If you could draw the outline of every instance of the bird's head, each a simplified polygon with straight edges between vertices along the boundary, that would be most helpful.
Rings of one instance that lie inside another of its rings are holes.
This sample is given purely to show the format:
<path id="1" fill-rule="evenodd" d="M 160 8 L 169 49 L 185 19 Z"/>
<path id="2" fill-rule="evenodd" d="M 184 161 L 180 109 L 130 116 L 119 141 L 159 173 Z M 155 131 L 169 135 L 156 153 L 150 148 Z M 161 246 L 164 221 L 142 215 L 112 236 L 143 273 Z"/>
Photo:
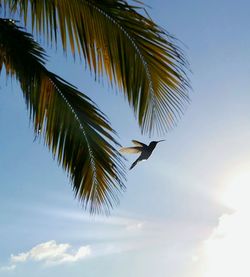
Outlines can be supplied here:
<path id="1" fill-rule="evenodd" d="M 161 140 L 157 141 L 152 141 L 150 144 L 150 145 L 155 147 L 159 142 L 166 141 L 164 140 Z"/>

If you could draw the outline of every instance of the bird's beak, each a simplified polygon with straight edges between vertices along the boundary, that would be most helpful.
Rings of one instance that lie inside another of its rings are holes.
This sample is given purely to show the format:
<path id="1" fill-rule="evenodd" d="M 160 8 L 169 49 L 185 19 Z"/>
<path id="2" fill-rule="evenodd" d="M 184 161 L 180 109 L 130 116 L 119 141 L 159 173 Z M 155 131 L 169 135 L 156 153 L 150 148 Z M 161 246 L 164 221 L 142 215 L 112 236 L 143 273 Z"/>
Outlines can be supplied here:
<path id="1" fill-rule="evenodd" d="M 157 143 L 158 143 L 166 140 L 159 140 L 161 141 L 157 141 Z"/>

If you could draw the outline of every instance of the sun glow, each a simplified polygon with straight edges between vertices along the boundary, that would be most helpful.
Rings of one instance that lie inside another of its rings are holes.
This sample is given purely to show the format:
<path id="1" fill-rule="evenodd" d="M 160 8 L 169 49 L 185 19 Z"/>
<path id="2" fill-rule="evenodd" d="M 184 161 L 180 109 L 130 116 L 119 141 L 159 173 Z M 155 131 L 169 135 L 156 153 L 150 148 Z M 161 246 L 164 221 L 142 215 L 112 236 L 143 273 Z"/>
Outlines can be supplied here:
<path id="1" fill-rule="evenodd" d="M 222 203 L 233 210 L 231 213 L 225 214 L 220 217 L 218 225 L 214 230 L 209 238 L 204 242 L 205 265 L 203 277 L 219 277 L 223 276 L 232 277 L 238 276 L 245 277 L 250 277 L 249 257 L 250 245 L 250 168 L 248 170 L 241 171 L 227 179 L 227 185 L 224 186 L 224 190 L 222 194 Z"/>
<path id="2" fill-rule="evenodd" d="M 241 172 L 233 176 L 231 176 L 227 183 L 225 187 L 225 190 L 222 195 L 222 201 L 227 207 L 231 208 L 236 211 L 247 209 L 250 211 L 250 168 L 249 171 L 247 171 Z"/>

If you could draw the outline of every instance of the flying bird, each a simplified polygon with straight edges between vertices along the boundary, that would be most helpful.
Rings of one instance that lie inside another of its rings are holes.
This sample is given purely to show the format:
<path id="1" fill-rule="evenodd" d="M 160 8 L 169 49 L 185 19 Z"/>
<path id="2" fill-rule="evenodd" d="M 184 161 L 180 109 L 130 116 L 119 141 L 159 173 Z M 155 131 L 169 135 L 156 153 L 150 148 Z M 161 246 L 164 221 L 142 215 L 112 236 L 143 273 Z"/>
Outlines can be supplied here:
<path id="1" fill-rule="evenodd" d="M 132 140 L 132 141 L 135 146 L 131 147 L 124 147 L 120 149 L 120 152 L 123 153 L 141 153 L 140 155 L 131 166 L 130 169 L 131 170 L 139 161 L 146 160 L 150 157 L 157 144 L 158 143 L 164 141 L 164 140 L 157 141 L 153 141 L 148 145 L 145 144 L 136 140 Z"/>

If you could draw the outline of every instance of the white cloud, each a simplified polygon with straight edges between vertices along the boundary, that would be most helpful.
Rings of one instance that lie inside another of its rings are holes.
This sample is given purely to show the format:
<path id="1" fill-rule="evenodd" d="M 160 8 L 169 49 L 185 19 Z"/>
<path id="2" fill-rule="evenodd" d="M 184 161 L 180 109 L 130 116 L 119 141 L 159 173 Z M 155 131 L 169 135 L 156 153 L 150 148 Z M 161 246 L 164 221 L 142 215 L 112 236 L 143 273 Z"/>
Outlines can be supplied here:
<path id="1" fill-rule="evenodd" d="M 136 224 L 136 223 L 141 221 L 141 219 L 140 218 L 136 218 L 132 216 L 128 215 L 122 215 L 118 216 L 106 217 L 96 215 L 94 218 L 90 216 L 80 212 L 70 211 L 61 209 L 59 210 L 52 210 L 51 212 L 51 209 L 47 210 L 44 206 L 42 209 L 39 209 L 40 212 L 49 216 L 67 218 L 65 219 L 73 220 L 78 222 L 82 222 L 99 223 L 112 226 L 112 225 L 117 226 L 125 227 L 132 224 Z"/>
<path id="2" fill-rule="evenodd" d="M 73 252 L 71 244 L 58 244 L 53 240 L 47 242 L 39 244 L 26 252 L 20 253 L 16 255 L 11 255 L 11 263 L 15 264 L 16 263 L 22 263 L 30 261 L 41 262 L 47 265 L 53 265 L 65 263 L 69 263 L 76 262 L 85 258 L 91 254 L 91 250 L 90 246 L 82 246 L 77 250 Z"/>
<path id="3" fill-rule="evenodd" d="M 143 228 L 144 224 L 143 222 L 139 222 L 135 223 L 129 224 L 126 226 L 126 230 L 130 231 L 134 231 L 139 230 Z"/>
<path id="4" fill-rule="evenodd" d="M 205 265 L 204 267 L 205 271 L 203 275 L 205 277 L 217 277 L 226 276 L 230 277 L 237 276 L 250 276 L 249 255 L 250 243 L 250 239 L 249 235 L 250 231 L 250 224 L 249 215 L 248 211 L 243 212 L 242 211 L 229 214 L 225 214 L 220 218 L 218 226 L 214 230 L 209 239 L 205 241 L 204 249 L 205 255 Z"/>
<path id="5" fill-rule="evenodd" d="M 75 250 L 69 243 L 63 243 L 59 244 L 54 240 L 42 243 L 35 246 L 26 252 L 22 252 L 17 254 L 12 254 L 10 258 L 10 266 L 1 267 L 0 270 L 10 270 L 14 269 L 18 264 L 32 262 L 38 262 L 43 265 L 50 266 L 54 266 L 64 264 L 74 263 L 85 259 L 88 257 L 94 258 L 95 257 L 118 254 L 119 253 L 130 251 L 144 247 L 144 241 L 140 241 L 129 243 L 130 242 L 103 243 L 99 243 L 95 245 L 89 246 L 81 246 Z M 143 224 L 139 223 L 131 226 L 132 229 L 141 229 Z"/>
<path id="6" fill-rule="evenodd" d="M 28 257 L 28 253 L 21 253 L 17 255 L 18 256 L 11 255 L 11 261 L 14 262 L 24 262 L 26 261 Z"/>
<path id="7" fill-rule="evenodd" d="M 8 266 L 4 266 L 0 267 L 0 271 L 11 271 L 15 269 L 16 267 L 16 265 L 15 264 Z"/>
<path id="8" fill-rule="evenodd" d="M 250 276 L 249 254 L 250 244 L 250 220 L 249 216 L 250 204 L 249 200 L 250 186 L 250 176 L 249 171 L 245 172 L 244 171 L 230 177 L 222 195 L 223 203 L 229 207 L 235 209 L 229 214 L 225 214 L 220 217 L 217 227 L 213 231 L 209 238 L 204 243 L 204 271 L 201 277 L 218 277 L 225 276 L 229 277 L 242 276 Z"/>

